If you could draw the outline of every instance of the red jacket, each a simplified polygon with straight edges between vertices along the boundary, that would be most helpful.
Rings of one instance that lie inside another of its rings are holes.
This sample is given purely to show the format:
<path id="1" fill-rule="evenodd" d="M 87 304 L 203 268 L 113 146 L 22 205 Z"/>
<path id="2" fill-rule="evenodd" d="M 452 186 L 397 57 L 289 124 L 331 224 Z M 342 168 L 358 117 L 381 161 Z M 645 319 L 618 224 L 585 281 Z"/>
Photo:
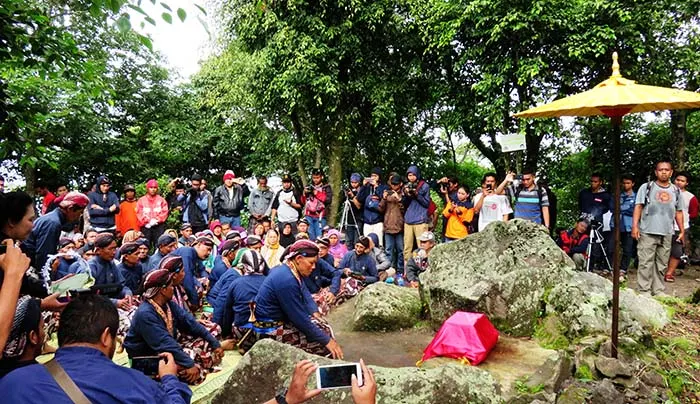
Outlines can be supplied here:
<path id="1" fill-rule="evenodd" d="M 143 227 L 149 223 L 154 218 L 159 224 L 165 222 L 169 213 L 168 205 L 165 199 L 159 195 L 151 196 L 147 194 L 138 199 L 136 210 L 138 221 L 141 227 Z"/>
<path id="2" fill-rule="evenodd" d="M 562 231 L 558 240 L 557 239 L 557 243 L 567 255 L 572 255 L 578 253 L 586 255 L 587 250 L 589 242 L 589 238 L 587 234 L 582 234 L 577 237 L 573 237 L 573 230 L 568 231 Z"/>

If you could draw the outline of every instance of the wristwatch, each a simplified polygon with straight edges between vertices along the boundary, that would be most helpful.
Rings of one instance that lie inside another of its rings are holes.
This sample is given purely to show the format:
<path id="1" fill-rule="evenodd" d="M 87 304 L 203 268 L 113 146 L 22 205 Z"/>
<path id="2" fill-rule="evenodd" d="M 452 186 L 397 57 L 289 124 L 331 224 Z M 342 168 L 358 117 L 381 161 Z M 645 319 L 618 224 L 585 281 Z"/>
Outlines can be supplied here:
<path id="1" fill-rule="evenodd" d="M 287 404 L 286 397 L 286 395 L 288 390 L 289 389 L 285 388 L 281 390 L 280 390 L 276 396 L 275 397 L 276 402 L 279 404 Z"/>

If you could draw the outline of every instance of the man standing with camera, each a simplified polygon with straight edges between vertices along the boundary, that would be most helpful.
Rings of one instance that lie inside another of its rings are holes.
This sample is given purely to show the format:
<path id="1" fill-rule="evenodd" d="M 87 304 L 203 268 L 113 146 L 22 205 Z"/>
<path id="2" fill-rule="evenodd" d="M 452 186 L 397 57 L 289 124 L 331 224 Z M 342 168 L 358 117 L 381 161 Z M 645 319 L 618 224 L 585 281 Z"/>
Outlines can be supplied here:
<path id="1" fill-rule="evenodd" d="M 414 240 L 429 230 L 430 219 L 428 214 L 428 210 L 431 201 L 429 185 L 421 179 L 420 172 L 417 166 L 413 165 L 407 169 L 407 178 L 408 182 L 404 187 L 404 192 L 403 203 L 406 208 L 404 219 L 404 260 L 411 256 L 414 246 Z"/>
<path id="2" fill-rule="evenodd" d="M 374 167 L 369 178 L 365 178 L 362 196 L 363 206 L 363 234 L 368 235 L 372 233 L 377 234 L 380 245 L 384 246 L 384 228 L 383 221 L 384 215 L 380 205 L 384 191 L 388 189 L 387 186 L 381 183 L 382 170 L 378 167 Z"/>
<path id="3" fill-rule="evenodd" d="M 327 221 L 326 216 L 330 209 L 330 205 L 332 201 L 332 190 L 330 185 L 323 183 L 324 177 L 323 172 L 319 169 L 315 168 L 312 172 L 312 182 L 305 189 L 302 198 L 302 203 L 305 205 L 304 212 L 306 220 L 309 224 L 309 229 L 308 231 L 310 240 L 315 240 L 321 236 L 321 232 Z"/>
<path id="4" fill-rule="evenodd" d="M 495 192 L 496 182 L 496 173 L 486 173 L 483 177 L 481 182 L 482 192 L 474 195 L 474 211 L 478 216 L 478 230 L 481 231 L 490 223 L 496 221 L 508 222 L 509 214 L 514 213 L 505 195 L 500 195 Z"/>
<path id="5" fill-rule="evenodd" d="M 208 228 L 208 207 L 209 203 L 207 194 L 201 191 L 201 187 L 202 177 L 198 174 L 194 174 L 191 179 L 191 187 L 177 197 L 177 201 L 183 205 L 183 222 L 191 224 L 193 233 L 198 233 Z"/>
<path id="6" fill-rule="evenodd" d="M 350 182 L 348 187 L 344 191 L 346 198 L 350 203 L 350 210 L 346 213 L 345 233 L 346 237 L 345 244 L 347 246 L 354 246 L 361 234 L 363 224 L 362 217 L 362 210 L 363 204 L 362 197 L 363 190 L 361 186 L 362 176 L 358 173 L 353 173 L 350 178 Z"/>
<path id="7" fill-rule="evenodd" d="M 523 174 L 517 178 L 521 181 L 517 186 L 513 183 L 516 178 L 516 174 L 512 173 L 508 173 L 505 179 L 496 190 L 496 194 L 502 194 L 505 188 L 507 194 L 513 202 L 514 218 L 526 220 L 549 227 L 549 202 L 547 193 L 543 190 L 537 187 L 533 170 L 524 170 Z"/>
<path id="8" fill-rule="evenodd" d="M 395 173 L 389 180 L 389 189 L 384 191 L 380 205 L 380 210 L 384 212 L 384 217 L 383 226 L 385 242 L 385 250 L 393 267 L 396 269 L 397 274 L 403 275 L 404 264 L 403 243 L 404 217 L 402 199 L 402 191 L 403 185 L 401 177 Z"/>
<path id="9" fill-rule="evenodd" d="M 670 182 L 673 173 L 672 162 L 663 160 L 657 163 L 655 170 L 656 180 L 642 185 L 637 192 L 632 227 L 632 237 L 638 241 L 638 291 L 645 295 L 662 295 L 665 288 L 663 277 L 669 259 L 674 233 L 674 221 L 678 225 L 679 231 L 677 238 L 682 245 L 685 230 L 683 212 L 684 206 L 679 189 Z"/>

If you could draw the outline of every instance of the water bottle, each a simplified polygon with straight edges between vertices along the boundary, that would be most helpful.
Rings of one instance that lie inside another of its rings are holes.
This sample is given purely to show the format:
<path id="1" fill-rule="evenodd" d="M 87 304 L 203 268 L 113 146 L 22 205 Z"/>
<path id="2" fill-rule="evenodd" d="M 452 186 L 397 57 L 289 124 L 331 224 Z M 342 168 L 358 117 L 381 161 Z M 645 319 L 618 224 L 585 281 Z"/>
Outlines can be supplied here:
<path id="1" fill-rule="evenodd" d="M 405 284 L 403 277 L 399 275 L 397 275 L 397 280 L 396 284 L 399 286 L 403 287 Z"/>
<path id="2" fill-rule="evenodd" d="M 394 283 L 394 279 L 393 277 L 389 277 L 384 281 L 389 284 L 393 284 Z"/>

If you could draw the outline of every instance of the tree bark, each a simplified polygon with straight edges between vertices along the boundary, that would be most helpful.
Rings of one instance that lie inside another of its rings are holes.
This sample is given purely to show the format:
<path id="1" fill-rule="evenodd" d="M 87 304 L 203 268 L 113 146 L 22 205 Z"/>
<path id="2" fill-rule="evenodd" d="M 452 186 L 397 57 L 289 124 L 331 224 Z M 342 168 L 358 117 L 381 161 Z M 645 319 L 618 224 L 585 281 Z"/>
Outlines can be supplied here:
<path id="1" fill-rule="evenodd" d="M 335 226 L 337 221 L 337 217 L 342 200 L 342 181 L 343 173 L 342 169 L 343 149 L 343 143 L 340 136 L 335 136 L 332 140 L 330 146 L 329 173 L 328 179 L 333 193 L 333 198 L 330 209 L 331 210 L 327 215 L 328 224 L 331 226 Z"/>
<path id="2" fill-rule="evenodd" d="M 671 110 L 671 118 L 670 122 L 671 130 L 671 142 L 673 146 L 673 154 L 672 156 L 676 170 L 680 171 L 684 171 L 687 165 L 686 150 L 687 118 L 687 110 Z"/>
<path id="3" fill-rule="evenodd" d="M 31 196 L 35 197 L 36 174 L 36 168 L 31 166 L 27 164 L 22 169 L 25 179 L 26 183 L 25 187 L 25 191 Z"/>

